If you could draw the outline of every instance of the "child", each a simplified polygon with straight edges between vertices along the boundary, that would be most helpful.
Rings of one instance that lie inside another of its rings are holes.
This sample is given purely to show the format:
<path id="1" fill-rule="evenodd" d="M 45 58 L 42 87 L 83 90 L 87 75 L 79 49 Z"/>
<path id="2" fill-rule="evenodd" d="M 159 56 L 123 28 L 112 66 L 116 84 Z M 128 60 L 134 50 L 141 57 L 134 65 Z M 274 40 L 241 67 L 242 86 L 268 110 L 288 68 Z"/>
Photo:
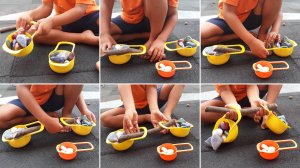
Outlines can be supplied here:
<path id="1" fill-rule="evenodd" d="M 88 108 L 84 101 L 83 97 L 81 93 L 83 86 L 81 85 L 17 85 L 16 88 L 17 94 L 19 98 L 11 101 L 7 104 L 0 107 L 0 129 L 5 129 L 10 128 L 18 124 L 24 124 L 38 120 L 43 124 L 48 132 L 52 133 L 56 133 L 66 131 L 66 129 L 60 123 L 56 111 L 62 108 L 62 117 L 70 117 L 73 109 L 76 104 L 81 114 L 82 115 L 86 115 L 91 121 L 96 122 L 95 116 Z"/>
<path id="2" fill-rule="evenodd" d="M 269 53 L 264 46 L 268 46 L 275 41 L 280 41 L 280 36 L 279 32 L 282 19 L 282 14 L 281 10 L 282 0 L 272 1 L 274 0 L 219 0 L 219 17 L 211 19 L 201 24 L 201 41 L 202 45 L 209 45 L 218 43 L 238 38 L 242 39 L 250 48 L 253 54 L 261 58 L 266 58 Z M 252 35 L 249 31 L 260 27 L 257 38 Z"/>
<path id="3" fill-rule="evenodd" d="M 224 115 L 223 114 L 211 113 L 205 112 L 205 108 L 208 106 L 230 107 L 234 106 L 240 109 L 244 107 L 260 107 L 260 104 L 266 105 L 275 103 L 278 96 L 280 92 L 282 85 L 225 85 L 216 85 L 216 90 L 220 95 L 212 100 L 210 100 L 205 102 L 201 104 L 201 122 L 211 123 L 215 122 Z M 260 110 L 256 114 L 248 116 L 253 118 L 256 123 L 259 123 L 261 119 L 265 114 L 265 110 Z M 231 112 L 226 113 L 226 118 L 234 120 L 237 120 L 237 113 L 233 110 L 229 111 Z M 262 99 L 267 93 L 266 101 Z M 264 126 L 262 124 L 262 129 Z"/>
<path id="4" fill-rule="evenodd" d="M 99 8 L 97 5 L 95 0 L 42 0 L 42 4 L 35 9 L 28 11 L 24 13 L 17 19 L 16 24 L 16 28 L 22 27 L 28 30 L 28 26 L 32 20 L 38 21 L 37 25 L 33 26 L 37 30 L 37 35 L 35 39 L 38 43 L 51 44 L 56 44 L 61 41 L 67 41 L 77 43 L 81 43 L 93 45 L 99 45 L 99 37 L 95 35 L 99 34 Z M 55 16 L 50 16 L 50 15 L 54 6 L 56 14 Z"/>
<path id="5" fill-rule="evenodd" d="M 106 0 L 101 0 L 101 35 L 100 39 L 101 47 L 101 51 L 104 52 L 117 42 L 122 42 L 131 40 L 136 39 L 140 39 L 149 38 L 145 45 L 147 49 L 147 55 L 143 57 L 149 60 L 149 57 L 151 62 L 161 60 L 164 56 L 164 44 L 173 30 L 176 24 L 178 16 L 177 11 L 178 4 L 178 0 L 153 0 L 149 1 L 145 0 L 121 0 L 122 10 L 121 16 L 111 19 L 112 11 L 114 5 L 114 1 Z"/>
<path id="6" fill-rule="evenodd" d="M 183 85 L 164 85 L 160 88 L 157 89 L 157 85 L 120 85 L 118 86 L 121 98 L 124 104 L 120 107 L 109 110 L 101 114 L 101 122 L 103 126 L 113 128 L 118 128 L 123 127 L 126 133 L 133 133 L 139 131 L 138 124 L 146 122 L 151 122 L 154 127 L 158 127 L 158 123 L 161 121 L 166 121 L 171 120 L 171 116 L 180 98 L 183 91 L 184 87 Z M 166 104 L 163 114 L 159 109 Z"/>

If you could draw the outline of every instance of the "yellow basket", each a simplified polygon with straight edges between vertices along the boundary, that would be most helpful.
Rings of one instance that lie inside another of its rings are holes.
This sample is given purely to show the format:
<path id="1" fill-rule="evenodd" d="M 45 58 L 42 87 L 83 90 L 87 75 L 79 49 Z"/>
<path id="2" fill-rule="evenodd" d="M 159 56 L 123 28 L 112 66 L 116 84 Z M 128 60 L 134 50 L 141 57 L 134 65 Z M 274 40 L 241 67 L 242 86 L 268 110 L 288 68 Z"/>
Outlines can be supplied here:
<path id="1" fill-rule="evenodd" d="M 190 122 L 189 124 L 192 126 L 189 128 L 185 128 L 177 127 L 173 125 L 174 126 L 167 127 L 163 124 L 167 122 L 159 122 L 159 124 L 162 128 L 170 130 L 171 134 L 177 137 L 181 137 L 179 138 L 185 137 L 189 135 L 190 131 L 193 126 Z"/>
<path id="2" fill-rule="evenodd" d="M 141 48 L 142 50 L 142 52 L 138 53 L 130 53 L 119 55 L 112 55 L 108 56 L 111 63 L 116 64 L 118 65 L 127 63 L 131 58 L 131 56 L 140 55 L 142 55 L 146 53 L 146 47 L 143 45 L 129 45 L 129 47 Z"/>
<path id="3" fill-rule="evenodd" d="M 216 122 L 214 128 L 212 132 L 217 129 L 219 128 L 219 126 L 223 121 L 228 123 L 230 127 L 230 129 L 227 137 L 224 141 L 223 143 L 228 143 L 232 142 L 237 138 L 238 134 L 238 125 L 237 125 L 240 121 L 242 117 L 241 113 L 239 109 L 235 108 L 236 111 L 238 115 L 238 120 L 236 122 L 232 120 L 224 118 L 227 116 L 225 115 Z"/>
<path id="4" fill-rule="evenodd" d="M 14 148 L 21 148 L 25 146 L 29 143 L 31 139 L 31 135 L 36 134 L 44 130 L 44 127 L 41 122 L 38 121 L 34 122 L 24 125 L 18 125 L 14 127 L 19 128 L 29 128 L 27 127 L 35 124 L 40 124 L 40 128 L 39 130 L 25 135 L 18 139 L 13 140 L 9 140 L 5 139 L 2 135 L 2 141 L 4 142 L 8 142 L 8 144 Z"/>
<path id="5" fill-rule="evenodd" d="M 136 138 L 130 139 L 120 143 L 116 142 L 111 142 L 107 139 L 106 138 L 106 143 L 109 144 L 111 144 L 114 149 L 118 151 L 123 151 L 128 149 L 133 145 L 135 140 L 139 140 L 144 139 L 147 135 L 147 128 L 145 127 L 140 127 L 140 130 L 141 128 L 144 132 L 143 136 Z M 118 129 L 120 130 L 114 131 L 115 132 L 122 131 L 125 129 Z"/>
<path id="6" fill-rule="evenodd" d="M 33 39 L 36 34 L 36 32 L 32 35 L 28 33 L 25 33 L 25 35 L 31 39 L 31 40 L 30 44 L 26 47 L 22 49 L 18 50 L 13 50 L 7 47 L 9 46 L 6 45 L 6 41 L 12 42 L 12 37 L 14 33 L 15 35 L 15 32 L 14 32 L 10 34 L 9 34 L 6 39 L 3 45 L 2 44 L 2 49 L 6 52 L 16 57 L 24 57 L 30 54 L 32 51 L 34 47 L 34 44 Z M 31 24 L 36 24 L 36 22 L 32 21 Z"/>
<path id="7" fill-rule="evenodd" d="M 266 50 L 271 50 L 278 56 L 282 57 L 286 57 L 290 56 L 293 52 L 295 46 L 296 48 L 297 44 L 295 41 L 291 40 L 288 41 L 292 44 L 292 47 L 288 48 L 270 48 Z"/>
<path id="8" fill-rule="evenodd" d="M 237 52 L 225 53 L 221 55 L 216 56 L 214 55 L 207 54 L 205 51 L 205 48 L 202 52 L 203 55 L 207 57 L 208 62 L 214 65 L 222 65 L 228 62 L 230 58 L 230 55 L 239 54 L 241 54 L 245 52 L 245 48 L 244 46 L 239 44 L 234 44 L 236 45 L 217 45 L 217 46 L 225 48 L 236 47 L 240 47 L 241 49 L 241 51 Z"/>
<path id="9" fill-rule="evenodd" d="M 164 44 L 164 48 L 168 51 L 177 51 L 178 54 L 182 56 L 189 57 L 193 56 L 197 51 L 197 50 L 200 45 L 200 44 L 197 40 L 193 39 L 192 40 L 196 45 L 196 47 L 190 48 L 184 48 L 178 45 L 178 40 L 169 42 L 167 42 Z M 168 47 L 169 44 L 173 44 L 176 43 L 176 48 L 172 49 Z"/>
<path id="10" fill-rule="evenodd" d="M 95 123 L 91 121 L 92 122 L 92 126 L 86 126 L 75 124 L 69 124 L 66 122 L 64 121 L 67 120 L 71 120 L 75 118 L 73 118 L 61 117 L 60 120 L 65 126 L 70 126 L 73 132 L 79 135 L 84 136 L 88 135 L 93 130 L 91 129 L 97 125 Z"/>
<path id="11" fill-rule="evenodd" d="M 56 72 L 57 73 L 66 73 L 72 70 L 74 66 L 75 62 L 75 54 L 74 54 L 74 58 L 68 63 L 59 63 L 53 62 L 50 58 L 51 54 L 55 52 L 68 52 L 70 55 L 70 53 L 74 53 L 75 46 L 75 44 L 71 42 L 59 42 L 54 50 L 49 53 L 48 57 L 49 61 L 49 65 L 52 71 Z M 60 44 L 61 46 L 62 44 L 67 45 L 71 45 L 72 47 L 72 51 L 62 50 L 57 50 Z"/>

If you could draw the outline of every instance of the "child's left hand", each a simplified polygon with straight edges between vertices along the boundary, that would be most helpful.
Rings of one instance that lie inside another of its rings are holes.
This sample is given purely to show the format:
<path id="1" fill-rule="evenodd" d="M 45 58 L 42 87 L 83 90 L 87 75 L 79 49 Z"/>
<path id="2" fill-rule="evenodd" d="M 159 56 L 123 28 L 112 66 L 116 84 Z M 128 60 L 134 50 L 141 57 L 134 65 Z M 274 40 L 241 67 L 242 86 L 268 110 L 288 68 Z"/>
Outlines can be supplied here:
<path id="1" fill-rule="evenodd" d="M 167 117 L 162 113 L 159 111 L 154 111 L 152 112 L 151 113 L 151 121 L 153 125 L 153 127 L 159 127 L 159 124 L 157 124 L 161 121 L 168 121 Z"/>
<path id="2" fill-rule="evenodd" d="M 262 108 L 254 114 L 253 118 L 256 123 L 259 123 L 263 116 L 264 116 L 268 114 L 268 112 Z M 261 107 L 261 105 L 267 106 L 269 104 L 266 101 L 259 98 L 256 100 L 255 100 L 251 103 L 251 107 Z"/>
<path id="3" fill-rule="evenodd" d="M 161 61 L 164 57 L 164 41 L 159 39 L 158 37 L 151 45 L 149 50 L 148 51 L 148 55 L 152 57 L 150 57 L 150 62 Z"/>
<path id="4" fill-rule="evenodd" d="M 86 110 L 83 114 L 82 112 L 82 115 L 86 115 L 89 120 L 94 122 L 95 124 L 96 122 L 96 118 L 94 114 L 89 110 L 87 112 Z"/>
<path id="5" fill-rule="evenodd" d="M 53 22 L 51 18 L 44 18 L 46 19 L 42 19 L 38 21 L 37 26 L 38 24 L 37 34 L 40 35 L 45 35 L 49 34 L 53 27 Z"/>

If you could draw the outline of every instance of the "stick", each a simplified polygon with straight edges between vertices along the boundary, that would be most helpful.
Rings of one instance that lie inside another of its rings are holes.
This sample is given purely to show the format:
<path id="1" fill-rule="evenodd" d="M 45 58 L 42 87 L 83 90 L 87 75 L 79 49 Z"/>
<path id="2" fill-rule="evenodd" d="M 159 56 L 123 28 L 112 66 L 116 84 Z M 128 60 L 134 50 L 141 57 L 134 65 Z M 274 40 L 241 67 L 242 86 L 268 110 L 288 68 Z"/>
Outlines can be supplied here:
<path id="1" fill-rule="evenodd" d="M 126 49 L 112 50 L 107 50 L 103 56 L 101 57 L 105 56 L 114 55 L 120 55 L 130 53 L 139 53 L 143 51 L 140 49 L 128 48 L 124 48 Z"/>
<path id="2" fill-rule="evenodd" d="M 34 127 L 25 128 L 21 130 L 11 134 L 8 135 L 10 136 L 6 136 L 4 137 L 8 140 L 17 139 L 23 136 L 28 134 L 39 130 L 41 126 L 32 126 Z"/>
<path id="3" fill-rule="evenodd" d="M 117 142 L 120 143 L 130 139 L 135 138 L 141 137 L 144 133 L 145 132 L 140 132 L 136 133 L 128 134 L 120 136 Z M 154 128 L 147 130 L 147 135 L 148 135 L 152 134 L 157 133 L 164 129 L 165 128 L 159 127 L 155 127 L 157 128 Z M 166 127 L 169 127 L 175 124 L 176 122 L 176 120 L 174 119 L 165 124 Z"/>
<path id="4" fill-rule="evenodd" d="M 212 106 L 208 106 L 205 108 L 205 112 L 223 113 L 224 114 L 230 111 L 230 109 L 229 108 L 221 107 Z M 254 113 L 260 110 L 262 108 L 260 107 L 256 107 L 258 108 L 253 108 L 241 109 L 241 113 L 243 114 L 250 113 Z M 272 111 L 277 109 L 277 104 L 269 104 L 268 107 L 271 111 L 272 109 Z"/>
<path id="5" fill-rule="evenodd" d="M 16 26 L 14 25 L 9 26 L 0 28 L 0 33 L 2 33 L 13 30 L 16 30 Z"/>
<path id="6" fill-rule="evenodd" d="M 239 52 L 242 50 L 231 48 L 219 47 L 219 46 L 215 48 L 214 51 L 222 53 L 228 53 L 235 52 Z M 245 50 L 244 54 L 253 55 L 251 51 L 247 50 Z"/>

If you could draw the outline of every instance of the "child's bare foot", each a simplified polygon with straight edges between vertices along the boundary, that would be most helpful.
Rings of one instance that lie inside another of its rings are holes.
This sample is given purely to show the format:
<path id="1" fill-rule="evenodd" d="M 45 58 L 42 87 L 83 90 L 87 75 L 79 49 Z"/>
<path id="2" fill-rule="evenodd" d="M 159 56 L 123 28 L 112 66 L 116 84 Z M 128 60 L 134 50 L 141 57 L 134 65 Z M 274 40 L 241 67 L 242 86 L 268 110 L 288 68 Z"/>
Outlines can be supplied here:
<path id="1" fill-rule="evenodd" d="M 99 36 L 95 36 L 91 30 L 87 30 L 83 32 L 82 33 L 82 39 L 83 43 L 93 45 L 99 45 Z"/>

